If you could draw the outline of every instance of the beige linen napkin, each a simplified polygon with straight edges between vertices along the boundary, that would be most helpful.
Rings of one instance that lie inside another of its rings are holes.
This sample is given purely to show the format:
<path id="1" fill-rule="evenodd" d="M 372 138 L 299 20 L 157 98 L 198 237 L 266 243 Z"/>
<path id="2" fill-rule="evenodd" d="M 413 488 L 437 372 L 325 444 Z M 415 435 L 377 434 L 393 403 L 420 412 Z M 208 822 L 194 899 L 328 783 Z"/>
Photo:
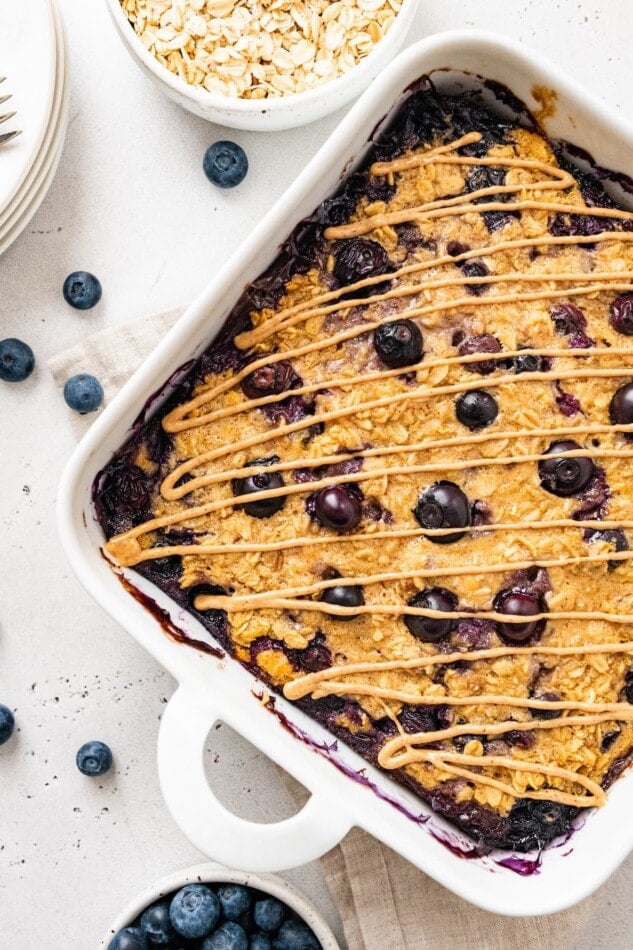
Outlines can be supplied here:
<path id="1" fill-rule="evenodd" d="M 350 950 L 512 950 L 516 947 L 531 950 L 572 950 L 599 898 L 590 899 L 565 912 L 541 918 L 507 918 L 485 912 L 467 904 L 363 831 L 354 828 L 341 844 L 321 860 L 329 889 L 340 912 Z M 54 358 L 48 365 L 61 389 L 68 377 L 79 372 L 93 373 L 102 381 L 106 404 L 181 314 L 181 308 L 101 332 Z M 72 423 L 78 436 L 87 430 L 96 416 L 72 414 Z M 303 790 L 287 777 L 293 796 L 300 801 Z M 491 875 L 490 888 L 496 883 Z"/>

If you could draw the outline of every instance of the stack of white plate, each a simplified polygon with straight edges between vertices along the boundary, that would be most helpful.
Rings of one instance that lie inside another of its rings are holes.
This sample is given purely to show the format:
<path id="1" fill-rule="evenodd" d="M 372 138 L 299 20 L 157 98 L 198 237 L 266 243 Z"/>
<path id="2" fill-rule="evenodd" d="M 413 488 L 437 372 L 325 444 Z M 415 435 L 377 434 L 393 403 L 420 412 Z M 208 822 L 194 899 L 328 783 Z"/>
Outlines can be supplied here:
<path id="1" fill-rule="evenodd" d="M 0 255 L 9 247 L 27 225 L 39 207 L 54 177 L 62 150 L 68 119 L 68 91 L 66 77 L 66 47 L 62 23 L 55 0 L 20 0 L 16 2 L 0 1 L 0 76 L 6 77 L 0 88 L 0 97 L 11 93 L 11 98 L 0 105 L 0 115 L 16 110 L 17 115 L 0 125 L 0 133 L 18 128 L 23 132 L 0 149 Z"/>

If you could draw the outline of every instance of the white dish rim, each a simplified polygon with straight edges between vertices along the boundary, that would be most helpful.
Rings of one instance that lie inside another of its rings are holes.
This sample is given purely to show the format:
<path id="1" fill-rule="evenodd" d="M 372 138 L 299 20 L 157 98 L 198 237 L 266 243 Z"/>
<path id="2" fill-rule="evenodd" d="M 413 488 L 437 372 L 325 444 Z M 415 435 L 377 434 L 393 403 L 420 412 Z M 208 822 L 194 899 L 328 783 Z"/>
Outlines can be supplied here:
<path id="1" fill-rule="evenodd" d="M 209 312 L 217 307 L 216 322 L 221 326 L 227 301 L 272 258 L 261 246 L 274 235 L 287 236 L 289 223 L 299 220 L 321 200 L 320 181 L 332 182 L 333 170 L 342 172 L 361 149 L 359 134 L 367 136 L 384 113 L 414 78 L 443 68 L 464 69 L 471 60 L 488 64 L 476 71 L 488 77 L 513 74 L 516 82 L 505 81 L 517 95 L 521 69 L 532 81 L 556 90 L 561 106 L 555 120 L 568 130 L 567 139 L 579 138 L 575 123 L 585 117 L 592 150 L 601 163 L 617 169 L 622 140 L 633 149 L 633 129 L 573 81 L 520 44 L 491 33 L 468 31 L 435 35 L 404 51 L 369 89 L 287 192 L 121 391 L 78 446 L 66 470 L 58 497 L 58 519 L 62 542 L 73 569 L 88 591 L 179 680 L 180 685 L 165 712 L 159 743 L 159 774 L 167 803 L 182 829 L 199 848 L 224 863 L 256 870 L 277 870 L 304 862 L 325 852 L 355 824 L 364 828 L 460 896 L 485 909 L 500 914 L 522 916 L 553 913 L 582 900 L 606 880 L 633 847 L 633 827 L 627 835 L 628 793 L 633 787 L 633 772 L 620 779 L 611 790 L 608 805 L 589 815 L 582 830 L 576 832 L 567 853 L 548 848 L 538 872 L 525 878 L 487 859 L 464 862 L 430 836 L 416 837 L 413 823 L 279 729 L 266 725 L 275 720 L 257 703 L 249 705 L 240 694 L 242 667 L 184 649 L 156 633 L 156 622 L 128 595 L 117 595 L 116 580 L 94 549 L 97 539 L 89 508 L 90 486 L 102 460 L 110 454 L 107 444 L 120 445 L 123 431 L 160 382 L 204 346 L 194 347 L 193 339 L 210 340 Z M 234 819 L 201 789 L 201 746 L 213 721 L 221 717 L 313 791 L 309 804 L 292 819 L 265 827 Z M 429 810 L 344 748 L 335 755 L 349 768 L 360 767 L 399 803 L 428 816 Z M 325 742 L 330 735 L 293 709 L 292 722 Z M 197 788 L 184 809 L 177 799 L 188 787 Z M 204 828 L 215 821 L 213 835 Z M 603 846 L 606 835 L 609 839 L 608 855 Z M 278 703 L 286 713 L 290 704 Z M 186 616 L 179 621 L 192 627 Z"/>

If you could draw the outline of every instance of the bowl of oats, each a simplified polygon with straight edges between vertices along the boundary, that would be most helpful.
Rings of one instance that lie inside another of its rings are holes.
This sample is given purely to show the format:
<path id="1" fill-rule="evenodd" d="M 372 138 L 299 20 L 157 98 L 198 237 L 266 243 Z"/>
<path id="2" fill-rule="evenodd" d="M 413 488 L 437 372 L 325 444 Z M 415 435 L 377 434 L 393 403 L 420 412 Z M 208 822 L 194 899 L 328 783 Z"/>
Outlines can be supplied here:
<path id="1" fill-rule="evenodd" d="M 253 130 L 281 130 L 310 123 L 344 106 L 360 94 L 395 55 L 402 44 L 416 8 L 416 0 L 204 0 L 106 0 L 115 24 L 134 60 L 170 98 L 198 116 L 229 127 Z"/>

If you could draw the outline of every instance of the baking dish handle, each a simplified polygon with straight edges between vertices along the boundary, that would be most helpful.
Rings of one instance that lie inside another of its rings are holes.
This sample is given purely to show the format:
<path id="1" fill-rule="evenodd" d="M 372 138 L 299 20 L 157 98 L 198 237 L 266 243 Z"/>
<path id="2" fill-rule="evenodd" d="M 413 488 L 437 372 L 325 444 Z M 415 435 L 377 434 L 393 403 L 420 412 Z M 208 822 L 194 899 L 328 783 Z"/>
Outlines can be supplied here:
<path id="1" fill-rule="evenodd" d="M 240 818 L 227 809 L 218 799 L 208 784 L 204 766 L 204 750 L 210 728 L 221 717 L 214 708 L 212 698 L 195 691 L 179 687 L 171 698 L 163 714 L 158 741 L 158 768 L 161 787 L 167 805 L 175 821 L 192 843 L 211 858 L 226 865 L 249 871 L 279 871 L 304 864 L 320 857 L 343 839 L 352 824 L 336 807 L 333 800 L 313 793 L 304 807 L 293 817 L 275 823 L 263 824 Z"/>

